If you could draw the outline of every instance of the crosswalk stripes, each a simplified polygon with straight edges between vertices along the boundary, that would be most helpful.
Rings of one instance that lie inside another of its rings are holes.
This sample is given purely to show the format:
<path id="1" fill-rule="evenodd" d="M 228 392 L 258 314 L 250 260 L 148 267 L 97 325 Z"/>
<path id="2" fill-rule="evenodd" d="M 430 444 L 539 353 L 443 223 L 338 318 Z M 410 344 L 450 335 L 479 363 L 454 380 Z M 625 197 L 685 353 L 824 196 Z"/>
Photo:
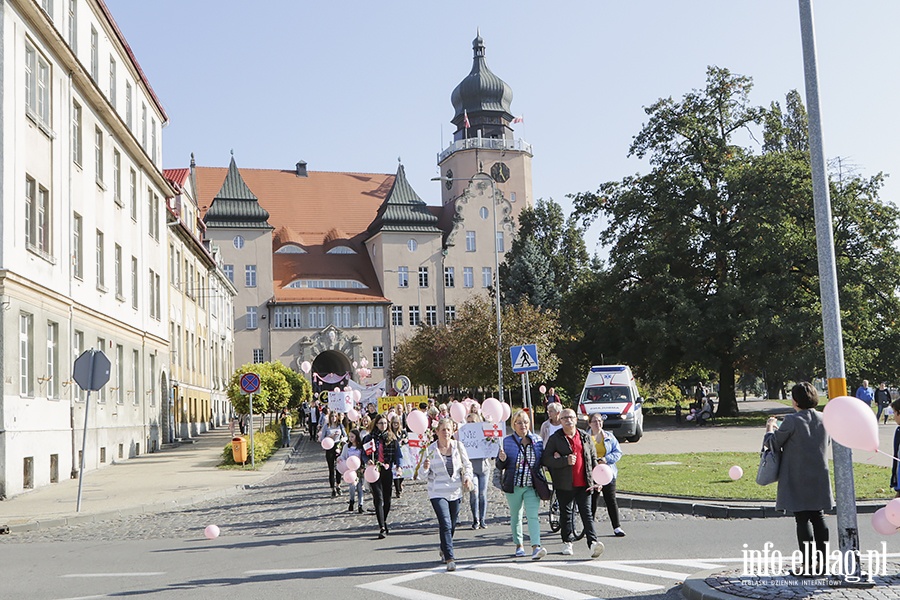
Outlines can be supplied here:
<path id="1" fill-rule="evenodd" d="M 456 573 L 447 573 L 443 566 L 426 569 L 359 585 L 357 587 L 408 600 L 458 600 L 454 597 L 405 586 L 411 582 L 420 581 L 433 576 L 461 577 L 484 585 L 523 590 L 532 594 L 562 600 L 598 600 L 593 596 L 571 589 L 572 582 L 587 583 L 634 593 L 657 592 L 683 580 L 692 573 L 664 568 L 670 566 L 696 570 L 722 568 L 727 563 L 736 562 L 742 559 L 649 559 L 641 560 L 598 561 L 594 560 L 576 561 L 547 561 L 537 564 L 531 562 L 509 563 L 485 562 L 457 563 Z M 432 589 L 443 591 L 448 588 L 444 582 L 449 580 L 441 579 L 442 584 L 433 584 Z M 597 575 L 585 572 L 585 568 L 606 571 L 606 575 Z M 523 573 L 522 577 L 503 573 L 504 570 Z M 542 576 L 542 581 L 535 581 L 534 575 Z M 650 582 L 639 580 L 647 577 L 652 578 Z M 622 575 L 615 578 L 611 572 Z"/>

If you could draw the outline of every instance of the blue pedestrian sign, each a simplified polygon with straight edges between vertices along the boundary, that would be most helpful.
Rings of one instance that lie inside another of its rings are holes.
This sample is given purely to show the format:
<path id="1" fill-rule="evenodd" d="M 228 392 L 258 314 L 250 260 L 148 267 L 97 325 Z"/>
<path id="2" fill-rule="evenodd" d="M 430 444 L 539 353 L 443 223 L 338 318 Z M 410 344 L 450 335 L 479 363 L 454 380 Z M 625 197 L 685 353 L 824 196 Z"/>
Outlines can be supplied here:
<path id="1" fill-rule="evenodd" d="M 245 394 L 253 394 L 259 391 L 260 385 L 260 379 L 258 375 L 254 373 L 247 373 L 241 376 L 240 383 L 241 391 Z"/>
<path id="2" fill-rule="evenodd" d="M 512 367 L 513 372 L 517 374 L 539 370 L 539 366 L 536 346 L 534 343 L 520 346 L 514 346 L 510 348 Z"/>

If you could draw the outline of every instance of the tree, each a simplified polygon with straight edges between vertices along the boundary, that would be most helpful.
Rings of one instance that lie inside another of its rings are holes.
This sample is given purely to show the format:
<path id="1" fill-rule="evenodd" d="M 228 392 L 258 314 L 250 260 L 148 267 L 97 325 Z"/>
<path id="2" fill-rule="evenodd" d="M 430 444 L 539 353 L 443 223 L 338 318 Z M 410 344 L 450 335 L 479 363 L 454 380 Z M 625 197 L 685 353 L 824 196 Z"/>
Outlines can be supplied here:
<path id="1" fill-rule="evenodd" d="M 279 361 L 272 361 L 270 364 L 274 371 L 279 372 L 284 376 L 291 389 L 291 394 L 286 406 L 289 410 L 298 410 L 302 402 L 311 400 L 312 396 L 312 388 L 311 384 L 308 380 Z"/>

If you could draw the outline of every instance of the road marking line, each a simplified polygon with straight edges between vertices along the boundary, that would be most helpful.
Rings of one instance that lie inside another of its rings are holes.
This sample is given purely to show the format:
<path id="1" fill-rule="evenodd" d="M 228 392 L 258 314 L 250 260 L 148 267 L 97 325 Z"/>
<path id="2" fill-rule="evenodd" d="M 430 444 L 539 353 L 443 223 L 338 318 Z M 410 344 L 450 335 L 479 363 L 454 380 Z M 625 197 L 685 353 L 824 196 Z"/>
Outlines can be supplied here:
<path id="1" fill-rule="evenodd" d="M 525 581 L 515 578 L 478 571 L 466 569 L 456 571 L 456 575 L 484 582 L 497 584 L 520 589 L 562 600 L 600 600 L 593 596 L 589 596 L 582 593 L 532 581 Z M 568 575 L 569 579 L 578 578 L 579 574 Z"/>
<path id="2" fill-rule="evenodd" d="M 165 575 L 165 572 L 128 572 L 124 573 L 86 573 L 66 574 L 59 576 L 63 578 L 80 578 L 103 577 L 140 577 Z"/>
<path id="3" fill-rule="evenodd" d="M 614 570 L 618 570 L 636 574 L 643 575 L 666 578 L 667 579 L 682 580 L 690 576 L 690 573 L 683 573 L 658 569 L 654 569 L 632 565 L 619 564 L 615 562 L 596 562 L 592 561 L 587 565 L 597 568 L 606 568 Z"/>
<path id="4" fill-rule="evenodd" d="M 332 568 L 306 568 L 284 569 L 249 570 L 244 572 L 245 575 L 265 575 L 296 574 L 322 572 L 323 573 L 339 572 L 348 570 L 348 567 L 334 567 Z"/>
<path id="5" fill-rule="evenodd" d="M 428 592 L 401 587 L 397 584 L 419 579 L 433 575 L 444 569 L 429 569 L 429 570 L 407 574 L 375 582 L 358 585 L 357 587 L 379 592 L 408 600 L 457 600 L 454 598 L 435 594 Z"/>
<path id="6" fill-rule="evenodd" d="M 701 560 L 671 559 L 670 560 L 654 561 L 657 564 L 671 564 L 679 566 L 692 567 L 703 569 L 715 569 L 724 567 L 725 565 Z M 727 562 L 724 560 L 720 560 L 717 562 Z M 644 561 L 647 562 L 652 562 L 650 561 Z"/>
<path id="7" fill-rule="evenodd" d="M 107 595 L 91 595 L 93 596 L 73 597 L 74 598 L 60 599 L 63 600 L 95 600 L 110 597 Z"/>
<path id="8" fill-rule="evenodd" d="M 545 566 L 527 565 L 517 565 L 508 565 L 510 568 L 522 570 L 528 572 L 532 572 L 561 577 L 570 580 L 575 579 L 578 581 L 583 581 L 627 590 L 635 592 L 642 592 L 660 590 L 664 589 L 663 586 L 610 578 L 601 576 L 588 575 L 578 572 L 564 570 Z M 589 564 L 588 562 L 582 563 L 572 561 L 571 563 L 561 563 L 570 566 L 584 564 Z"/>

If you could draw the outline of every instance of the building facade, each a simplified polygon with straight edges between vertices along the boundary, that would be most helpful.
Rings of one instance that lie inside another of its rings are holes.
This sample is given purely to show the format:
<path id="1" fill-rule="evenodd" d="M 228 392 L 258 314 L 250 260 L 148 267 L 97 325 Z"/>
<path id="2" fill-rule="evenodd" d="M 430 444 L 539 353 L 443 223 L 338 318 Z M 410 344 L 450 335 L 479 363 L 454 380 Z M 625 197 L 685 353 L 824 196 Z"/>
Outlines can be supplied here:
<path id="1" fill-rule="evenodd" d="M 402 163 L 394 174 L 316 172 L 302 160 L 292 169 L 239 169 L 233 155 L 229 167 L 194 167 L 195 193 L 210 242 L 221 249 L 226 271 L 237 288 L 235 328 L 235 365 L 277 359 L 298 371 L 305 360 L 313 364 L 310 375 L 315 385 L 329 389 L 350 379 L 371 384 L 389 376 L 392 350 L 419 326 L 453 322 L 458 307 L 473 296 L 486 295 L 495 284 L 496 264 L 502 261 L 516 231 L 517 217 L 523 208 L 531 205 L 531 146 L 512 135 L 511 88 L 487 68 L 483 39 L 479 36 L 474 40 L 472 72 L 452 92 L 454 140 L 437 156 L 443 179 L 427 196 L 441 194 L 441 203 L 427 204 L 409 184 Z M 360 380 L 358 366 L 366 360 L 372 377 Z"/>

